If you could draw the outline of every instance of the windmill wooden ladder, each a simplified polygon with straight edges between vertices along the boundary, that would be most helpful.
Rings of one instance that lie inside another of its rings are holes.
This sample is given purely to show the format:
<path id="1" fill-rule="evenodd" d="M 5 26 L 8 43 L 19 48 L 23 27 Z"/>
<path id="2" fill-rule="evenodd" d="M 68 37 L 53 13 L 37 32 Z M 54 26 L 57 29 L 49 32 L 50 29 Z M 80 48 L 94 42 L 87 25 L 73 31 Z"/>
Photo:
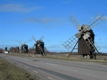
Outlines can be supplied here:
<path id="1" fill-rule="evenodd" d="M 85 41 L 90 50 L 92 54 L 92 56 L 90 53 L 90 57 L 94 57 L 96 60 L 96 50 L 98 54 L 99 52 L 96 47 L 95 48 L 94 42 L 91 37 L 90 37 L 85 40 Z"/>

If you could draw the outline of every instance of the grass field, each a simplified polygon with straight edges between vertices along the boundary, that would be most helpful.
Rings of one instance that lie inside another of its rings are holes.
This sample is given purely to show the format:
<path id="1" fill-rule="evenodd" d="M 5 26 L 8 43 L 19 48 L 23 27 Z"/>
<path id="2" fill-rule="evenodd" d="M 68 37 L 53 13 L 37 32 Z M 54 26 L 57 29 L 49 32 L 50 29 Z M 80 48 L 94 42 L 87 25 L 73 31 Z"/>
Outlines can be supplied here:
<path id="1" fill-rule="evenodd" d="M 19 68 L 11 64 L 5 60 L 1 58 L 0 59 L 0 80 L 39 80 L 37 76 L 32 75 L 28 73 L 22 69 Z"/>

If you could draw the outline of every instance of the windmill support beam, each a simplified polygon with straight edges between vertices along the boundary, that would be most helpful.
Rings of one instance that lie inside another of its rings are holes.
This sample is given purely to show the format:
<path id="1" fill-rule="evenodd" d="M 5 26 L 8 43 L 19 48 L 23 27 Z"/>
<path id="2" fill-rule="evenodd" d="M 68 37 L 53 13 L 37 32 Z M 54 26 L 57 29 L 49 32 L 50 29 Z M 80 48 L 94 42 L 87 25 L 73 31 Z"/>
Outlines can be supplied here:
<path id="1" fill-rule="evenodd" d="M 76 46 L 78 42 L 79 41 L 77 41 L 72 50 L 71 49 L 71 53 L 68 55 L 68 59 L 69 58 Z"/>

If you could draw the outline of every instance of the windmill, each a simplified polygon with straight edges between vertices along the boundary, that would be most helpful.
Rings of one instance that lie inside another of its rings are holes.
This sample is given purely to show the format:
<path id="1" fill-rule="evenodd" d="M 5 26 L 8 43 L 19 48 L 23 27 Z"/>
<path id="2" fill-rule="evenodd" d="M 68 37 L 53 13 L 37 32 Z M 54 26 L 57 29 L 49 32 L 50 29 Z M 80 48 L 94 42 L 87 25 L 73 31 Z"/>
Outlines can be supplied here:
<path id="1" fill-rule="evenodd" d="M 41 54 L 42 56 L 46 55 L 44 49 L 44 42 L 42 40 L 44 36 L 42 37 L 38 40 L 37 41 L 33 35 L 32 38 L 33 38 L 35 42 L 34 47 L 35 45 L 35 51 L 37 54 Z"/>
<path id="2" fill-rule="evenodd" d="M 80 25 L 76 19 L 77 18 L 75 18 L 71 16 L 70 19 L 70 20 L 75 26 L 78 30 L 79 32 L 75 34 L 75 37 L 73 38 L 68 39 L 67 41 L 63 43 L 63 46 L 66 48 L 71 48 L 72 44 L 74 45 L 69 55 L 68 54 L 68 58 L 72 53 L 78 43 L 78 54 L 84 55 L 83 56 L 84 58 L 85 55 L 89 55 L 91 60 L 92 59 L 94 59 L 92 58 L 96 59 L 96 53 L 100 53 L 99 52 L 96 46 L 95 45 L 94 38 L 95 36 L 93 30 L 91 28 L 95 27 L 97 25 L 101 22 L 105 20 L 104 16 L 102 14 L 101 16 L 97 16 L 89 23 L 91 24 L 88 24 L 84 25 L 84 24 L 80 26 Z"/>
<path id="3" fill-rule="evenodd" d="M 26 41 L 22 44 L 19 40 L 18 42 L 20 43 L 21 47 L 21 53 L 28 53 L 28 44 L 27 46 Z"/>

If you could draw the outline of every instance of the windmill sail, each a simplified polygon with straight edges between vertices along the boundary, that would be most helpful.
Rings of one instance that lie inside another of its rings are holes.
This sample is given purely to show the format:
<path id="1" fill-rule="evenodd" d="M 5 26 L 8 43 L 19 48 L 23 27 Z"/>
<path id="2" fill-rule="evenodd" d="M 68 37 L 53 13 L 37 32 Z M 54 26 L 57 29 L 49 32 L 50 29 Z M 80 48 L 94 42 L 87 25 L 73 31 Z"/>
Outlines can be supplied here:
<path id="1" fill-rule="evenodd" d="M 74 16 L 70 16 L 69 19 L 74 26 L 78 29 L 78 28 L 80 25 L 76 18 Z"/>
<path id="2" fill-rule="evenodd" d="M 96 26 L 105 20 L 106 20 L 104 16 L 102 14 L 101 16 L 97 16 L 91 20 L 91 22 L 87 25 L 94 27 Z"/>

